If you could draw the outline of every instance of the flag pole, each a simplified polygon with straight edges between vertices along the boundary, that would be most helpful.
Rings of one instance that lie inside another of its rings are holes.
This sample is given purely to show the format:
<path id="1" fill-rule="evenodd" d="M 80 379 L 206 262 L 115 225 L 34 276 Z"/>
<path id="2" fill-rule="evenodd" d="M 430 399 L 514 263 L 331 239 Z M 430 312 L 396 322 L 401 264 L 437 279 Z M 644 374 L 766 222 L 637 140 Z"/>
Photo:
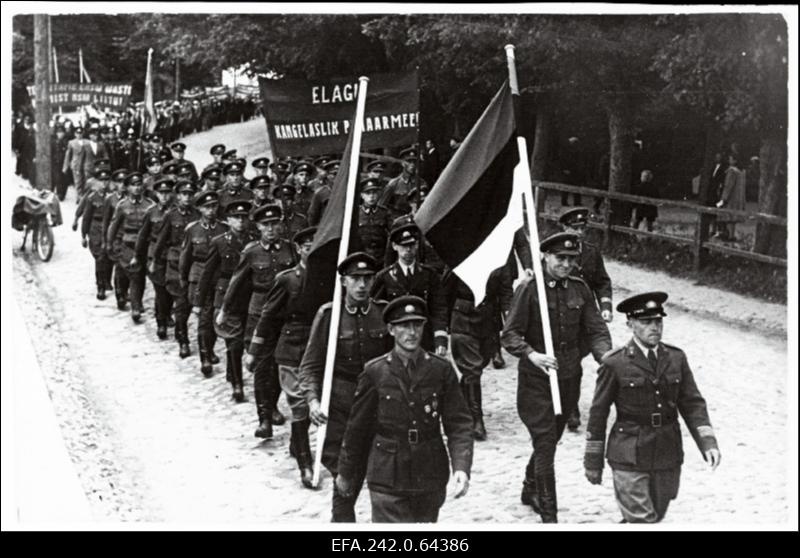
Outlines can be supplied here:
<path id="1" fill-rule="evenodd" d="M 520 160 L 525 182 L 529 187 L 524 189 L 523 199 L 524 199 L 530 232 L 529 239 L 534 276 L 536 281 L 539 307 L 542 323 L 542 330 L 546 354 L 551 357 L 555 354 L 553 345 L 539 245 L 539 238 L 533 194 L 533 189 L 526 141 L 517 128 L 517 141 Z M 520 121 L 518 104 L 519 100 L 519 89 L 515 61 L 514 46 L 509 44 L 505 46 L 509 75 L 509 82 L 512 93 L 517 98 L 514 104 L 515 119 L 518 126 Z M 549 377 L 551 396 L 555 415 L 562 415 L 559 389 L 556 370 L 551 369 L 546 370 Z"/>
<path id="2" fill-rule="evenodd" d="M 362 76 L 359 80 L 358 96 L 355 117 L 353 123 L 353 139 L 351 143 L 350 158 L 341 237 L 337 259 L 337 266 L 348 254 L 350 233 L 357 180 L 359 176 L 359 157 L 367 91 L 368 77 Z M 330 325 L 327 342 L 327 349 L 320 405 L 320 410 L 327 415 L 329 410 L 333 372 L 339 329 L 342 301 L 342 286 L 337 277 L 334 283 L 334 289 Z M 320 477 L 322 456 L 327 429 L 327 424 L 323 424 L 317 429 L 315 462 L 312 483 L 314 487 L 318 487 Z"/>

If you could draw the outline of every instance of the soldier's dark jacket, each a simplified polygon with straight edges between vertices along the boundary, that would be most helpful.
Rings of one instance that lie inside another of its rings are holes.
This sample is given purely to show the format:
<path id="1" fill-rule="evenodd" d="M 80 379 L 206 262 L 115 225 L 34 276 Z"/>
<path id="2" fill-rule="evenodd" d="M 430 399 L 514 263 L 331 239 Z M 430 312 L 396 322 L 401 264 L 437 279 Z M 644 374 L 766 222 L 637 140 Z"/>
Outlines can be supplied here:
<path id="1" fill-rule="evenodd" d="M 349 308 L 344 303 L 342 308 L 333 373 L 327 433 L 321 462 L 331 471 L 336 471 L 340 445 L 352 404 L 357 381 L 367 362 L 389 351 L 394 343 L 381 316 L 387 302 L 371 300 L 366 308 Z M 321 393 L 330 325 L 332 303 L 325 303 L 317 312 L 313 321 L 307 346 L 301 362 L 299 374 L 301 389 L 310 405 L 312 400 L 321 400 Z"/>
<path id="2" fill-rule="evenodd" d="M 98 257 L 102 251 L 104 237 L 103 224 L 105 201 L 106 195 L 104 192 L 95 190 L 90 192 L 83 198 L 82 202 L 85 200 L 81 229 L 82 235 L 88 237 L 89 247 L 93 256 Z"/>
<path id="3" fill-rule="evenodd" d="M 583 279 L 588 285 L 603 309 L 611 310 L 612 292 L 611 280 L 605 268 L 603 258 L 599 248 L 595 245 L 586 241 L 581 241 L 581 252 L 577 266 L 574 272 L 575 275 Z"/>
<path id="4" fill-rule="evenodd" d="M 124 197 L 117 191 L 106 194 L 103 210 L 103 219 L 102 223 L 103 233 L 103 240 L 106 241 L 106 247 L 109 258 L 113 261 L 117 262 L 121 254 L 121 231 L 118 232 L 116 238 L 107 240 L 108 232 L 117 205 Z"/>
<path id="5" fill-rule="evenodd" d="M 181 207 L 176 205 L 166 212 L 153 251 L 153 257 L 157 260 L 165 256 L 167 264 L 165 278 L 172 294 L 177 294 L 176 290 L 179 289 L 180 279 L 180 272 L 179 268 L 180 256 L 186 230 L 189 224 L 200 218 L 199 213 L 192 207 Z"/>
<path id="6" fill-rule="evenodd" d="M 649 362 L 632 338 L 626 345 L 607 355 L 598 372 L 595 393 L 586 430 L 587 441 L 584 462 L 586 469 L 602 470 L 608 414 L 613 403 L 616 407 L 616 418 L 609 435 L 606 455 L 610 466 L 615 469 L 634 471 L 649 471 L 675 468 L 682 464 L 684 455 L 678 415 L 682 416 L 701 452 L 718 447 L 708 415 L 706 404 L 698 389 L 684 352 L 678 348 L 664 343 L 658 345 L 657 367 L 654 371 Z"/>
<path id="7" fill-rule="evenodd" d="M 128 197 L 120 201 L 117 205 L 108 231 L 106 240 L 108 245 L 112 243 L 120 229 L 122 230 L 120 255 L 119 263 L 125 268 L 129 267 L 130 261 L 136 254 L 135 248 L 139 233 L 144 223 L 146 214 L 155 204 L 147 198 L 143 196 L 138 200 Z M 138 264 L 143 266 L 146 262 L 142 261 Z"/>
<path id="8" fill-rule="evenodd" d="M 251 292 L 247 314 L 259 316 L 266 300 L 267 294 L 272 287 L 277 274 L 282 271 L 294 266 L 297 260 L 293 250 L 288 242 L 280 238 L 265 244 L 260 241 L 255 241 L 246 246 L 236 269 L 232 277 L 223 302 L 223 308 L 227 310 L 235 308 L 237 301 L 247 299 L 246 293 Z"/>
<path id="9" fill-rule="evenodd" d="M 247 229 L 238 234 L 231 230 L 212 238 L 208 257 L 198 283 L 198 305 L 202 307 L 213 288 L 213 306 L 217 309 L 221 308 L 230 280 L 238 264 L 243 250 L 254 239 Z"/>
<path id="10" fill-rule="evenodd" d="M 295 267 L 281 272 L 276 276 L 274 285 L 268 294 L 251 340 L 250 354 L 257 355 L 265 353 L 274 355 L 275 362 L 280 365 L 299 367 L 310 335 L 311 319 L 307 312 L 306 305 L 301 297 L 306 271 L 306 267 L 299 262 Z"/>
<path id="11" fill-rule="evenodd" d="M 297 212 L 307 217 L 309 210 L 313 196 L 313 192 L 309 187 L 304 187 L 295 193 L 294 205 L 296 212 Z"/>
<path id="12" fill-rule="evenodd" d="M 495 336 L 502 326 L 498 321 L 499 311 L 506 312 L 510 310 L 513 293 L 511 280 L 507 267 L 495 269 L 491 274 L 487 283 L 486 298 L 476 306 L 471 289 L 451 270 L 446 273 L 443 282 L 448 298 L 448 306 L 451 310 L 450 317 L 450 333 L 468 335 L 475 338 L 484 339 Z"/>
<path id="13" fill-rule="evenodd" d="M 371 491 L 395 494 L 410 494 L 436 491 L 446 486 L 451 469 L 470 473 L 473 455 L 472 418 L 462 395 L 456 374 L 446 360 L 423 351 L 416 355 L 416 379 L 411 381 L 399 356 L 393 351 L 367 363 L 358 385 L 339 457 L 338 470 L 342 477 L 352 479 L 366 465 L 366 480 Z M 447 436 L 447 452 L 442 439 L 442 425 Z"/>
<path id="14" fill-rule="evenodd" d="M 380 206 L 376 206 L 372 208 L 367 208 L 362 204 L 359 208 L 358 213 L 357 228 L 362 250 L 370 255 L 379 262 L 383 259 L 386 250 L 389 230 L 391 223 L 391 216 L 389 210 Z"/>
<path id="15" fill-rule="evenodd" d="M 291 213 L 284 212 L 282 223 L 284 228 L 284 231 L 282 235 L 287 241 L 291 242 L 294 234 L 308 227 L 308 222 L 306 216 L 293 210 Z"/>
<path id="16" fill-rule="evenodd" d="M 557 372 L 558 378 L 572 378 L 581 373 L 579 339 L 587 339 L 595 360 L 600 361 L 604 353 L 611 349 L 611 341 L 609 332 L 597 309 L 593 295 L 584 281 L 572 276 L 562 280 L 557 280 L 544 273 L 548 310 L 555 356 L 559 365 Z M 513 355 L 519 357 L 519 371 L 532 373 L 538 370 L 527 358 L 532 351 L 545 353 L 536 281 L 532 278 L 518 286 L 513 298 L 510 312 L 501 336 L 502 345 Z"/>
<path id="17" fill-rule="evenodd" d="M 205 263 L 209 255 L 212 239 L 226 231 L 227 226 L 220 222 L 206 223 L 201 220 L 197 220 L 187 226 L 185 235 L 181 249 L 179 264 L 180 280 L 190 285 L 190 303 L 194 306 L 199 306 L 194 286 L 199 281 Z"/>
<path id="18" fill-rule="evenodd" d="M 162 253 L 158 259 L 154 257 L 157 240 L 166 216 L 171 207 L 171 204 L 161 205 L 156 203 L 145 214 L 143 224 L 139 232 L 135 248 L 137 258 L 142 262 L 148 262 L 148 267 L 151 260 L 154 264 L 154 271 L 151 273 L 148 268 L 148 273 L 155 284 L 161 285 L 165 284 L 167 263 L 166 256 Z"/>

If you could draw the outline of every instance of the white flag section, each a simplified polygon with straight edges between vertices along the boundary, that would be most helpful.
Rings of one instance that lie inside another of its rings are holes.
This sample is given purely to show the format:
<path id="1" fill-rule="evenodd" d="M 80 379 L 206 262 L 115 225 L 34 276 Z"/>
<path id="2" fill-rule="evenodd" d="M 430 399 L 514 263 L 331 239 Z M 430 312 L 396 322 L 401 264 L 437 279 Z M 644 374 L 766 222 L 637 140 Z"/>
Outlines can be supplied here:
<path id="1" fill-rule="evenodd" d="M 520 159 L 513 172 L 513 188 L 506 214 L 485 239 L 467 258 L 454 268 L 454 271 L 472 291 L 477 306 L 485 299 L 487 281 L 492 271 L 506 264 L 513 245 L 514 233 L 523 226 L 523 197 L 526 189 L 530 189 L 530 177 L 526 159 Z M 518 146 L 520 141 L 524 142 L 524 138 L 517 138 Z"/>

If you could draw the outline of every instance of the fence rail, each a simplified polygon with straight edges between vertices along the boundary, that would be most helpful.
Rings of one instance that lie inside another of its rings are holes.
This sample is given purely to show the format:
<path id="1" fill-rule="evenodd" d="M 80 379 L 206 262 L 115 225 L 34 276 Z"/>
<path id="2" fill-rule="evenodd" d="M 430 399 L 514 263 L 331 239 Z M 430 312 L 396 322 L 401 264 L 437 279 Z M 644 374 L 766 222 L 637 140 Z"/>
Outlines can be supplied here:
<path id="1" fill-rule="evenodd" d="M 545 181 L 534 181 L 533 185 L 537 190 L 537 200 L 541 197 L 538 192 L 553 191 L 572 193 L 612 200 L 665 207 L 683 208 L 696 215 L 694 233 L 692 237 L 685 237 L 659 232 L 644 231 L 621 225 L 612 224 L 610 203 L 605 204 L 605 223 L 589 222 L 590 227 L 603 230 L 606 242 L 612 232 L 664 240 L 674 243 L 692 246 L 694 266 L 698 271 L 706 262 L 708 252 L 713 251 L 749 260 L 784 267 L 788 266 L 786 259 L 732 247 L 708 241 L 708 230 L 712 216 L 733 217 L 739 220 L 759 222 L 777 226 L 787 227 L 788 220 L 784 217 L 755 212 L 750 212 L 703 206 L 680 200 L 672 200 L 653 198 Z M 537 202 L 537 210 L 539 217 L 556 222 L 559 217 L 542 212 L 544 204 Z"/>

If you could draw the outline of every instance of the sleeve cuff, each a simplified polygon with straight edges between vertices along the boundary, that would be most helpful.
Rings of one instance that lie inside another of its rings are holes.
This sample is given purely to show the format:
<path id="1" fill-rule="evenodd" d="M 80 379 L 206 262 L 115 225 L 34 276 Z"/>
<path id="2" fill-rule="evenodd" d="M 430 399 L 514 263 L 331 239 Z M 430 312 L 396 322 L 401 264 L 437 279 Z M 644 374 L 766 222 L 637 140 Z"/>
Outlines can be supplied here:
<path id="1" fill-rule="evenodd" d="M 251 340 L 251 345 L 255 344 L 258 345 L 264 344 L 264 338 L 263 338 L 259 336 L 253 336 Z"/>

